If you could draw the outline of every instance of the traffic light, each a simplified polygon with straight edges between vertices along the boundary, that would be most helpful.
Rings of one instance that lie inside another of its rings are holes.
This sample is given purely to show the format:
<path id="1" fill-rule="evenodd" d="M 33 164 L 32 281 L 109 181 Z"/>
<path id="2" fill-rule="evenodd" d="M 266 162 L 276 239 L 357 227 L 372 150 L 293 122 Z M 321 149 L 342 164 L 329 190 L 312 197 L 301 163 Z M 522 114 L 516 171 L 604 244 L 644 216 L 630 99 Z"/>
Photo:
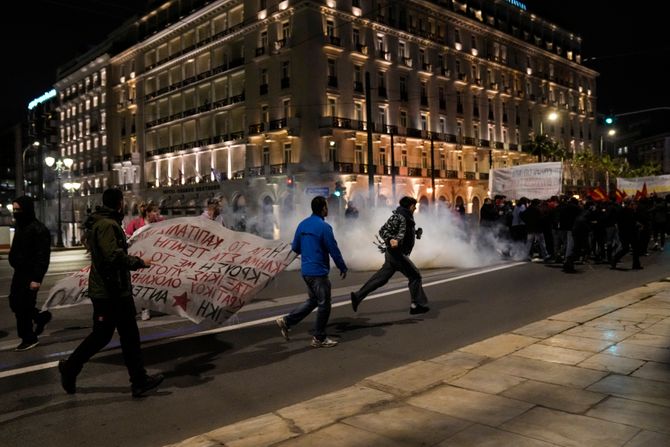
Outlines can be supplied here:
<path id="1" fill-rule="evenodd" d="M 610 115 L 611 116 L 606 116 L 604 119 L 604 123 L 608 126 L 609 126 L 613 125 L 615 121 L 615 117 Z"/>
<path id="2" fill-rule="evenodd" d="M 287 188 L 293 188 L 295 184 L 293 176 L 287 176 L 286 180 L 286 184 Z"/>
<path id="3" fill-rule="evenodd" d="M 339 198 L 343 196 L 346 191 L 346 187 L 344 187 L 341 181 L 337 181 L 335 184 L 335 189 L 333 193 L 334 196 Z"/>

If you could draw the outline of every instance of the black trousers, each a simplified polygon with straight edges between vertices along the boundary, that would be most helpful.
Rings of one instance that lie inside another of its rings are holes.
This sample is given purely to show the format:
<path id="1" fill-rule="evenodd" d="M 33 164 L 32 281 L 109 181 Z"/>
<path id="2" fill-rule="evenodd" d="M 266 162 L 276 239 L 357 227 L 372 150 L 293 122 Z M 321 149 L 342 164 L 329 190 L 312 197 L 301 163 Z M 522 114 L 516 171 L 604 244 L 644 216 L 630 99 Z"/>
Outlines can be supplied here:
<path id="1" fill-rule="evenodd" d="M 142 383 L 147 375 L 144 366 L 141 352 L 139 330 L 135 319 L 136 309 L 132 297 L 121 297 L 112 299 L 92 300 L 93 306 L 93 330 L 75 350 L 66 362 L 65 366 L 68 372 L 76 376 L 90 358 L 106 346 L 112 338 L 115 328 L 118 332 L 125 364 L 128 370 L 131 383 Z"/>
<path id="2" fill-rule="evenodd" d="M 385 257 L 385 261 L 381 268 L 363 285 L 359 291 L 355 293 L 359 303 L 367 296 L 375 290 L 385 285 L 396 272 L 400 272 L 409 279 L 409 287 L 412 303 L 423 306 L 427 305 L 428 301 L 422 286 L 422 278 L 420 272 L 407 255 L 402 254 L 399 250 L 386 250 Z"/>
<path id="3" fill-rule="evenodd" d="M 30 290 L 30 278 L 24 275 L 19 272 L 15 272 L 12 279 L 9 298 L 10 308 L 15 315 L 17 326 L 17 335 L 25 342 L 32 342 L 38 340 L 34 332 L 34 322 L 38 321 L 40 311 L 36 308 L 37 295 L 37 291 Z"/>

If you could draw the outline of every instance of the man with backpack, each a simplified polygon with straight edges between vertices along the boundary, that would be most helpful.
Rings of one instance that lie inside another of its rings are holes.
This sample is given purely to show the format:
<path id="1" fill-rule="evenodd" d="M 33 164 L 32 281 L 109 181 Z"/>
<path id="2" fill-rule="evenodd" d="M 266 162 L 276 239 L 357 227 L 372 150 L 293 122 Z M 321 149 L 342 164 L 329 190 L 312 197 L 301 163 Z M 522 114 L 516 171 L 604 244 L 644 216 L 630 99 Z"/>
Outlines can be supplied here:
<path id="1" fill-rule="evenodd" d="M 410 314 L 421 314 L 427 312 L 431 309 L 427 306 L 428 301 L 422 286 L 422 278 L 418 269 L 409 258 L 415 243 L 415 239 L 420 239 L 422 232 L 421 228 L 415 229 L 415 222 L 413 216 L 417 202 L 413 197 L 405 196 L 399 202 L 399 206 L 379 231 L 379 235 L 384 242 L 383 249 L 385 256 L 385 261 L 381 268 L 363 285 L 359 291 L 351 293 L 351 302 L 354 313 L 360 304 L 370 293 L 386 284 L 395 273 L 399 271 L 408 278 L 411 298 Z"/>

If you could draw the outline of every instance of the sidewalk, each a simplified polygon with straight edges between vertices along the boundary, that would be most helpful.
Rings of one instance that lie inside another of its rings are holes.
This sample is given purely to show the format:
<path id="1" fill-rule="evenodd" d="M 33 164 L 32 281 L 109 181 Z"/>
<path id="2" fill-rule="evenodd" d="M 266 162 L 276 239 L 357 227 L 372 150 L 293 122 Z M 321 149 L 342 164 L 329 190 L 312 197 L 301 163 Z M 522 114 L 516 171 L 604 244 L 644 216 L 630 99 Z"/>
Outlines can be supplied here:
<path id="1" fill-rule="evenodd" d="M 665 280 L 648 284 L 554 316 L 432 359 L 417 362 L 370 377 L 351 387 L 214 430 L 173 445 L 181 447 L 304 446 L 335 447 L 368 446 L 574 446 L 597 447 L 670 446 L 670 283 Z"/>

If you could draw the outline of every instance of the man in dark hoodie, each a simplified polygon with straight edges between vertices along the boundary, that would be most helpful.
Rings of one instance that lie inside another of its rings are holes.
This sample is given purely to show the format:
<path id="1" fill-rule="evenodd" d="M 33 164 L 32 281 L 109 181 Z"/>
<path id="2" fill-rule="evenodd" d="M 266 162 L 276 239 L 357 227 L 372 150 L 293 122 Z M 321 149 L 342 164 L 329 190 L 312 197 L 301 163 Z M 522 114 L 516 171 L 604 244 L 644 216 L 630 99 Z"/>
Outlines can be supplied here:
<path id="1" fill-rule="evenodd" d="M 160 374 L 149 376 L 144 368 L 140 344 L 140 336 L 135 318 L 136 310 L 133 298 L 130 271 L 150 266 L 152 261 L 129 255 L 126 236 L 122 227 L 123 194 L 120 189 L 110 188 L 103 192 L 103 205 L 89 218 L 93 220 L 89 237 L 89 246 L 91 253 L 91 269 L 89 275 L 88 294 L 93 306 L 93 328 L 91 333 L 75 350 L 67 360 L 61 360 L 58 365 L 63 389 L 69 394 L 76 393 L 76 378 L 86 362 L 109 343 L 116 329 L 119 334 L 124 361 L 129 373 L 133 397 L 140 397 L 160 384 L 164 378 Z"/>
<path id="2" fill-rule="evenodd" d="M 429 311 L 428 301 L 422 286 L 422 278 L 418 269 L 409 258 L 416 239 L 420 239 L 422 232 L 421 228 L 415 229 L 415 223 L 413 215 L 416 209 L 416 199 L 406 196 L 399 201 L 399 205 L 392 215 L 382 227 L 379 233 L 385 244 L 385 264 L 363 285 L 359 291 L 351 293 L 351 301 L 352 307 L 355 313 L 362 300 L 375 290 L 385 285 L 397 270 L 408 278 L 411 298 L 410 314 L 421 314 Z"/>
<path id="3" fill-rule="evenodd" d="M 14 200 L 12 210 L 15 221 L 15 232 L 9 255 L 9 263 L 14 269 L 9 297 L 10 307 L 15 314 L 18 334 L 22 341 L 14 351 L 25 351 L 34 347 L 39 343 L 38 337 L 43 331 L 45 326 L 51 319 L 51 313 L 47 311 L 41 312 L 36 308 L 36 300 L 43 278 L 47 271 L 50 261 L 50 248 L 51 238 L 48 230 L 35 216 L 33 198 L 26 196 L 21 196 Z"/>

